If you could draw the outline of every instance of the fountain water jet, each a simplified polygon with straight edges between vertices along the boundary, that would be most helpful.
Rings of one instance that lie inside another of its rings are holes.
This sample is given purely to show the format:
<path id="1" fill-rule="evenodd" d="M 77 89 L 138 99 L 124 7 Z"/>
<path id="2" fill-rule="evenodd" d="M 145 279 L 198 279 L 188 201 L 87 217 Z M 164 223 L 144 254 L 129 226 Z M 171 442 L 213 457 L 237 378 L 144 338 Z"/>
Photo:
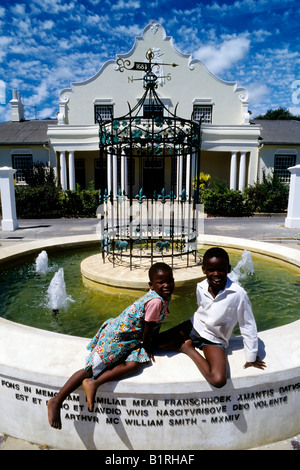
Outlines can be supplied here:
<path id="1" fill-rule="evenodd" d="M 52 309 L 53 312 L 56 316 L 59 312 L 59 309 L 63 308 L 65 310 L 68 306 L 68 302 L 75 302 L 71 297 L 67 295 L 66 291 L 66 287 L 64 279 L 64 271 L 61 267 L 55 274 L 51 281 L 47 292 L 48 302 L 48 307 Z"/>
<path id="2" fill-rule="evenodd" d="M 244 250 L 242 254 L 241 258 L 237 264 L 234 268 L 229 274 L 228 277 L 233 281 L 239 283 L 240 280 L 244 278 L 248 275 L 253 275 L 254 273 L 254 268 L 252 259 L 251 254 L 251 252 L 247 250 Z"/>
<path id="3" fill-rule="evenodd" d="M 35 268 L 37 273 L 46 273 L 48 269 L 48 256 L 46 251 L 44 249 L 38 256 L 35 262 Z"/>

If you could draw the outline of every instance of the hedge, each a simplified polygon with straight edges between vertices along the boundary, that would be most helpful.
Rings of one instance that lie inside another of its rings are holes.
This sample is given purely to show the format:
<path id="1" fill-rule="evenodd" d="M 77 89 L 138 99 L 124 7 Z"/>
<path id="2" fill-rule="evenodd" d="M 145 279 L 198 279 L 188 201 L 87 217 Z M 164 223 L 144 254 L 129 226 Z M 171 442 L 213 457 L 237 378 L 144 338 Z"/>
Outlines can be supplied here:
<path id="1" fill-rule="evenodd" d="M 96 217 L 96 211 L 99 204 L 98 190 L 91 191 L 83 190 L 79 192 L 69 190 L 64 192 L 59 188 L 54 185 L 46 185 L 34 187 L 28 186 L 16 186 L 16 204 L 17 214 L 19 218 L 49 218 L 72 217 Z"/>
<path id="2" fill-rule="evenodd" d="M 235 217 L 245 217 L 253 215 L 253 207 L 250 201 L 246 199 L 244 195 L 240 191 L 228 190 L 221 192 L 217 192 L 211 189 L 205 189 L 201 191 L 201 201 L 203 204 L 205 213 L 212 216 Z"/>
<path id="3" fill-rule="evenodd" d="M 263 176 L 263 181 L 247 188 L 244 192 L 228 189 L 227 183 L 213 178 L 209 181 L 208 186 L 201 189 L 201 201 L 204 206 L 204 212 L 211 216 L 244 217 L 250 216 L 255 212 L 284 212 L 287 208 L 288 202 L 289 186 L 281 182 L 275 175 L 267 177 Z M 99 203 L 99 195 L 98 190 L 82 190 L 72 191 L 68 190 L 64 192 L 54 184 L 45 184 L 34 187 L 28 185 L 16 186 L 16 200 L 17 214 L 19 218 L 48 218 L 71 217 L 96 217 L 96 213 Z"/>

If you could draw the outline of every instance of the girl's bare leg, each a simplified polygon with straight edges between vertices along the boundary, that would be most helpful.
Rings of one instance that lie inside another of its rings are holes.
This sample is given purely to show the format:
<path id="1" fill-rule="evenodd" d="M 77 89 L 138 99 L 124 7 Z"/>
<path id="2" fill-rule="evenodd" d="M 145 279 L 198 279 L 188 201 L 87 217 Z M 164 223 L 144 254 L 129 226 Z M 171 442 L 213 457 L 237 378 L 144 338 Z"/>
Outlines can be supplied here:
<path id="1" fill-rule="evenodd" d="M 112 368 L 106 370 L 96 379 L 90 378 L 86 378 L 83 382 L 83 386 L 86 394 L 88 405 L 89 410 L 91 411 L 93 410 L 95 395 L 97 390 L 99 386 L 107 382 L 123 378 L 127 376 L 136 372 L 140 367 L 140 363 L 133 361 L 129 361 L 119 364 Z"/>
<path id="2" fill-rule="evenodd" d="M 198 368 L 204 377 L 209 383 L 215 387 L 219 388 L 223 387 L 226 383 L 227 379 L 227 367 L 226 356 L 224 350 L 216 346 L 208 345 L 203 346 L 203 352 L 205 356 L 204 358 L 194 347 L 191 340 L 189 339 L 181 346 L 180 351 L 185 353 L 191 358 Z"/>
<path id="3" fill-rule="evenodd" d="M 71 393 L 81 385 L 84 379 L 90 377 L 90 373 L 82 369 L 73 374 L 56 396 L 50 399 L 47 404 L 48 410 L 48 418 L 50 426 L 56 429 L 61 429 L 62 425 L 61 424 L 60 410 L 63 402 L 70 393 Z"/>

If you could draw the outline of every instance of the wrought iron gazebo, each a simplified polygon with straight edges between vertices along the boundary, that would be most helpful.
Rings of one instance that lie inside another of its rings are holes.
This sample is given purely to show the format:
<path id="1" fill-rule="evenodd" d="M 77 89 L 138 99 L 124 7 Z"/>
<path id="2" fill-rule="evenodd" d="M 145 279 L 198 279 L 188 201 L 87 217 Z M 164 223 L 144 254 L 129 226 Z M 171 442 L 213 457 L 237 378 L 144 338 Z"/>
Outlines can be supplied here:
<path id="1" fill-rule="evenodd" d="M 149 258 L 152 263 L 160 257 L 170 257 L 172 266 L 175 258 L 185 259 L 186 267 L 197 262 L 197 241 L 200 205 L 200 189 L 199 185 L 201 142 L 201 121 L 181 118 L 177 114 L 177 105 L 173 113 L 167 108 L 156 92 L 158 77 L 152 70 L 157 64 L 153 60 L 153 54 L 150 49 L 146 55 L 148 61 L 135 63 L 131 69 L 129 60 L 118 59 L 117 63 L 121 72 L 125 69 L 146 71 L 143 80 L 145 93 L 133 109 L 128 102 L 129 111 L 126 115 L 104 121 L 99 116 L 100 172 L 107 175 L 106 181 L 102 181 L 99 196 L 100 203 L 98 216 L 101 220 L 101 246 L 103 263 L 108 258 L 114 264 L 128 262 L 131 268 L 140 263 L 141 259 Z"/>

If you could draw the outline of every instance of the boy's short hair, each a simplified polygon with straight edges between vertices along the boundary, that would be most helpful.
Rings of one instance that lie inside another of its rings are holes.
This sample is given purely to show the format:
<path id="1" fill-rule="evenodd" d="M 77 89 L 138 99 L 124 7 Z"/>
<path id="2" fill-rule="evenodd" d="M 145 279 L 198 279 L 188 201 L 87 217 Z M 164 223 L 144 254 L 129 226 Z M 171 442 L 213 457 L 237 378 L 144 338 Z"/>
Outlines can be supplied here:
<path id="1" fill-rule="evenodd" d="M 156 262 L 158 263 L 154 263 L 150 268 L 148 273 L 149 277 L 149 280 L 152 281 L 154 276 L 160 271 L 168 271 L 172 273 L 172 268 L 167 264 L 163 262 Z"/>
<path id="2" fill-rule="evenodd" d="M 206 261 L 214 257 L 216 258 L 220 258 L 225 259 L 229 266 L 230 264 L 230 262 L 228 253 L 223 248 L 217 247 L 212 247 L 205 252 L 203 258 L 203 265 L 205 265 Z"/>

